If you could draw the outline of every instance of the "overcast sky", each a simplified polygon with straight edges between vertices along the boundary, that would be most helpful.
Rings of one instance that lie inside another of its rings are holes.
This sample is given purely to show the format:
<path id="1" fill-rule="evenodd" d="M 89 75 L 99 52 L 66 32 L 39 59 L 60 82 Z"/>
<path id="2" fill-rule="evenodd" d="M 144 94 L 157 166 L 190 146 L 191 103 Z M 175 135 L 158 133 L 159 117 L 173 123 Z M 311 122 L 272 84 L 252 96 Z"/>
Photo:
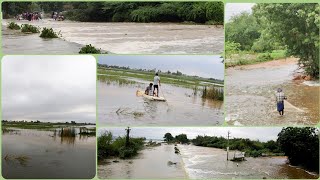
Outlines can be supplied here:
<path id="1" fill-rule="evenodd" d="M 96 105 L 96 64 L 95 59 L 91 56 L 5 56 L 2 60 L 1 65 L 2 71 L 1 75 L 2 87 L 2 119 L 11 120 L 35 120 L 56 122 L 61 121 L 91 122 L 95 123 Z"/>
<path id="2" fill-rule="evenodd" d="M 131 137 L 145 137 L 148 139 L 163 139 L 164 133 L 170 132 L 174 136 L 183 133 L 187 134 L 188 138 L 191 139 L 195 138 L 197 135 L 220 136 L 227 137 L 227 132 L 230 131 L 231 133 L 230 138 L 248 138 L 252 140 L 259 140 L 264 142 L 270 140 L 276 140 L 278 134 L 282 128 L 278 127 L 265 127 L 261 128 L 251 127 L 205 127 L 201 127 L 192 128 L 194 127 L 178 128 L 180 127 L 170 128 L 171 127 L 166 128 L 160 127 L 162 128 L 132 128 L 131 133 Z M 114 136 L 121 136 L 125 135 L 125 127 L 121 128 L 99 128 L 99 136 L 103 132 L 107 130 L 111 131 Z"/>
<path id="3" fill-rule="evenodd" d="M 125 56 L 123 55 L 119 56 L 113 55 L 115 56 L 99 56 L 98 62 L 101 64 L 113 65 L 122 66 L 139 69 L 152 69 L 156 68 L 157 70 L 166 71 L 170 70 L 175 72 L 178 70 L 183 73 L 189 75 L 196 75 L 201 77 L 210 78 L 214 78 L 224 80 L 224 66 L 221 56 L 205 55 L 163 55 L 159 56 L 155 55 L 135 56 Z"/>
<path id="4" fill-rule="evenodd" d="M 225 19 L 227 23 L 231 18 L 231 17 L 242 13 L 243 12 L 245 12 L 252 13 L 252 9 L 251 8 L 256 4 L 254 3 L 228 3 L 226 4 Z"/>

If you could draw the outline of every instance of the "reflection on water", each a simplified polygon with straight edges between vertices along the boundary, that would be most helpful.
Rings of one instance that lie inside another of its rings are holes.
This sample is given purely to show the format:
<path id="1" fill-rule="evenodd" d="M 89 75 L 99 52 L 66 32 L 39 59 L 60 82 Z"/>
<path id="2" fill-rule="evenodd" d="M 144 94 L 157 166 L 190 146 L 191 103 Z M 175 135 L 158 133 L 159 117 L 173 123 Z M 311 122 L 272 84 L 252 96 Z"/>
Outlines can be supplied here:
<path id="1" fill-rule="evenodd" d="M 114 125 L 162 125 L 220 125 L 223 121 L 223 102 L 206 99 L 204 99 L 198 96 L 193 96 L 193 90 L 169 85 L 166 84 L 160 87 L 160 95 L 165 96 L 168 102 L 151 101 L 144 98 L 136 96 L 137 89 L 144 90 L 146 85 L 141 83 L 122 85 L 122 86 L 115 83 L 98 82 L 98 91 L 99 95 L 98 104 L 99 121 L 103 124 Z"/>
<path id="2" fill-rule="evenodd" d="M 90 44 L 105 51 L 116 53 L 134 54 L 151 53 L 170 53 L 174 54 L 189 53 L 213 53 L 217 54 L 222 53 L 224 44 L 224 32 L 223 27 L 217 27 L 213 25 L 189 25 L 169 23 L 97 23 L 83 22 L 61 21 L 53 21 L 45 19 L 46 20 L 29 22 L 25 21 L 17 21 L 18 24 L 25 23 L 29 23 L 38 26 L 52 28 L 57 32 L 61 31 L 62 36 L 66 41 L 84 45 L 86 44 Z M 65 45 L 60 47 L 58 42 L 57 45 L 44 44 L 39 38 L 33 37 L 26 41 L 26 39 L 14 39 L 18 37 L 10 37 L 8 34 L 3 36 L 4 45 L 3 50 L 7 53 L 8 51 L 17 53 L 21 52 L 25 41 L 42 49 L 41 53 L 45 52 L 44 48 L 50 52 L 62 51 L 64 47 L 66 51 L 73 52 L 74 45 L 63 44 Z M 26 52 L 34 54 L 40 51 L 36 48 L 28 48 Z M 7 23 L 14 20 L 3 20 L 2 24 L 7 26 Z M 2 26 L 4 31 L 6 27 Z"/>
<path id="3" fill-rule="evenodd" d="M 287 164 L 287 157 L 271 157 L 253 158 L 247 157 L 247 161 L 239 162 L 226 161 L 226 151 L 224 150 L 213 148 L 201 147 L 190 145 L 179 145 L 179 147 L 183 161 L 185 165 L 185 168 L 190 178 L 195 179 L 209 179 L 213 178 L 222 179 L 229 179 L 233 178 L 242 179 L 260 179 L 264 178 L 271 179 L 288 179 L 286 178 L 295 179 L 315 179 L 319 177 L 319 176 L 295 167 L 293 167 Z M 231 154 L 234 152 L 230 152 Z"/>
<path id="4" fill-rule="evenodd" d="M 236 124 L 235 122 L 245 125 L 314 125 L 318 123 L 319 119 L 319 98 L 320 86 L 307 86 L 301 83 L 292 82 L 293 73 L 298 67 L 294 64 L 290 64 L 273 67 L 252 69 L 243 69 L 245 70 L 231 68 L 227 69 L 226 80 L 226 106 L 227 120 L 230 121 L 229 124 Z M 291 104 L 285 105 L 285 114 L 282 118 L 276 110 L 275 95 L 275 90 L 280 87 L 283 89 L 288 99 L 286 100 Z"/>
<path id="5" fill-rule="evenodd" d="M 186 174 L 184 170 L 183 163 L 179 155 L 175 154 L 173 145 L 167 145 L 163 144 L 160 146 L 145 149 L 140 152 L 138 156 L 137 156 L 132 159 L 121 160 L 121 159 L 107 159 L 103 161 L 99 162 L 98 169 L 98 177 L 103 179 L 110 178 L 119 178 L 124 179 L 128 178 L 137 179 L 141 178 L 158 179 L 166 178 L 169 179 L 185 179 L 187 178 Z M 113 162 L 114 160 L 118 160 L 120 162 Z"/>
<path id="6" fill-rule="evenodd" d="M 24 129 L 15 130 L 8 133 L 4 133 L 2 137 L 2 175 L 6 178 L 87 178 L 89 179 L 95 177 L 95 150 L 95 137 L 86 137 L 78 135 L 78 128 L 65 128 L 63 129 L 58 129 L 51 131 L 28 130 Z"/>

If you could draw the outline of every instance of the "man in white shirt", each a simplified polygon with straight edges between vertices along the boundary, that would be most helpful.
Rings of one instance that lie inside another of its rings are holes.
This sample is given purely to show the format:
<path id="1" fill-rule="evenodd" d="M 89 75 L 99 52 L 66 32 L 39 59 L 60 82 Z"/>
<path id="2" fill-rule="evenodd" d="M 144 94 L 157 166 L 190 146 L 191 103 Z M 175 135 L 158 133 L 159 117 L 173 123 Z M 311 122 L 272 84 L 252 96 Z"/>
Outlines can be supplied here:
<path id="1" fill-rule="evenodd" d="M 283 93 L 281 88 L 278 88 L 277 92 L 276 93 L 277 110 L 281 116 L 284 115 L 284 100 L 287 99 L 284 93 Z"/>
<path id="2" fill-rule="evenodd" d="M 160 76 L 159 78 L 158 73 L 156 73 L 154 79 L 153 88 L 154 86 L 153 91 L 153 95 L 155 95 L 155 89 L 157 89 L 156 93 L 157 92 L 156 94 L 158 98 L 159 96 L 159 92 L 160 80 Z"/>

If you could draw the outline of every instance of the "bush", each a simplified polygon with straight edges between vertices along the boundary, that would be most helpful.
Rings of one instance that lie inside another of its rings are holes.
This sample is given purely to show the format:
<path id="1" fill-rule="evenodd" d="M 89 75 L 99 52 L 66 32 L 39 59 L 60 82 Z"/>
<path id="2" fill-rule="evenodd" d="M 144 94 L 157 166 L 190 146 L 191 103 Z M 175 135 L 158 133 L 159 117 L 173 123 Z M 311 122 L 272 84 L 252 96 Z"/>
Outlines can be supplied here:
<path id="1" fill-rule="evenodd" d="M 39 33 L 39 28 L 32 25 L 26 24 L 22 24 L 21 27 L 21 32 L 28 33 Z"/>
<path id="2" fill-rule="evenodd" d="M 269 53 L 265 53 L 267 54 L 260 54 L 257 56 L 257 60 L 261 62 L 268 61 L 273 59 Z"/>
<path id="3" fill-rule="evenodd" d="M 88 45 L 87 45 L 81 48 L 79 52 L 79 54 L 101 54 L 101 50 L 96 48 L 90 44 Z"/>
<path id="4" fill-rule="evenodd" d="M 41 32 L 40 37 L 43 38 L 58 38 L 58 35 L 54 32 L 52 28 L 47 28 L 45 26 Z"/>
<path id="5" fill-rule="evenodd" d="M 19 25 L 13 22 L 10 22 L 7 27 L 9 29 L 16 30 L 20 30 L 21 28 Z"/>

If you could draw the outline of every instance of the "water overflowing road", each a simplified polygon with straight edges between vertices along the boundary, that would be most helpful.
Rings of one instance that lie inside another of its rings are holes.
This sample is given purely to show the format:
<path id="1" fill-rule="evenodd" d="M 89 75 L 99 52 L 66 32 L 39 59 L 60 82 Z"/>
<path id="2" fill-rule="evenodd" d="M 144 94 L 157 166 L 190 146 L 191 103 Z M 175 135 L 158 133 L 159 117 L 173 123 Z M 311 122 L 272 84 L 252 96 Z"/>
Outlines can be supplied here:
<path id="1" fill-rule="evenodd" d="M 98 177 L 102 179 L 129 179 L 127 178 L 136 179 L 146 178 L 151 179 L 185 179 L 187 178 L 186 174 L 184 170 L 183 163 L 179 155 L 175 154 L 173 145 L 167 145 L 163 144 L 157 147 L 147 148 L 141 151 L 138 156 L 131 159 L 124 160 L 113 158 L 102 161 L 99 162 L 98 169 Z M 120 162 L 112 162 L 116 160 Z M 175 163 L 177 164 L 172 164 L 169 162 Z"/>
<path id="2" fill-rule="evenodd" d="M 96 168 L 96 158 L 95 137 L 83 136 L 77 135 L 74 137 L 61 137 L 52 131 L 29 130 L 19 129 L 14 131 L 2 134 L 2 176 L 6 178 L 15 179 L 25 178 L 32 179 L 38 179 L 36 178 L 44 179 L 51 178 L 62 179 L 83 178 L 90 179 L 95 176 Z"/>
<path id="3" fill-rule="evenodd" d="M 297 70 L 296 59 L 290 59 L 264 63 L 256 65 L 252 65 L 235 68 L 228 68 L 226 72 L 226 101 L 226 119 L 230 125 L 283 125 L 314 125 L 318 123 L 319 117 L 319 96 L 320 86 L 309 86 L 304 83 L 292 81 L 293 77 L 293 73 Z M 275 93 L 278 87 L 283 89 L 288 99 L 285 103 L 285 116 L 279 116 L 279 114 L 276 110 Z"/>
<path id="4" fill-rule="evenodd" d="M 143 84 L 124 85 L 120 85 L 116 83 L 109 83 L 98 81 L 98 115 L 99 123 L 103 125 L 114 126 L 126 126 L 157 125 L 168 126 L 172 125 L 181 126 L 182 124 L 186 126 L 197 125 L 197 126 L 220 125 L 223 123 L 223 101 L 217 101 L 205 99 L 198 96 L 192 96 L 192 89 L 183 88 L 165 84 L 162 84 L 160 91 L 160 95 L 164 95 L 168 102 L 151 101 L 142 97 L 139 97 L 135 94 L 138 89 L 145 89 L 147 82 Z"/>
<path id="5" fill-rule="evenodd" d="M 272 157 L 250 158 L 246 158 L 247 161 L 238 162 L 226 161 L 227 152 L 225 150 L 213 148 L 195 146 L 193 145 L 179 145 L 181 156 L 185 165 L 185 168 L 188 174 L 189 178 L 194 179 L 235 179 L 261 179 L 264 177 L 268 179 L 288 179 L 286 178 L 295 179 L 315 179 L 319 177 L 318 175 L 306 171 L 300 168 L 294 167 L 287 164 L 287 157 Z M 230 156 L 233 157 L 233 152 L 230 152 Z"/>
<path id="6" fill-rule="evenodd" d="M 62 38 L 69 42 L 77 43 L 78 45 L 70 45 L 70 52 L 81 43 L 81 45 L 91 44 L 96 47 L 108 52 L 120 54 L 206 54 L 220 54 L 223 52 L 224 44 L 224 30 L 222 26 L 206 25 L 192 25 L 169 23 L 97 23 L 64 21 L 56 21 L 45 19 L 45 20 L 29 22 L 27 21 L 17 21 L 18 24 L 26 23 L 35 25 L 41 27 L 47 27 L 52 28 L 57 32 L 61 32 Z M 5 30 L 7 23 L 16 20 L 3 20 L 3 53 L 14 52 L 20 53 L 19 51 L 25 43 L 23 35 L 14 35 L 15 41 L 11 42 L 8 40 L 13 39 L 12 34 L 5 31 L 12 31 L 10 30 Z M 39 37 L 35 37 L 29 39 L 28 44 L 34 44 L 39 43 Z M 49 46 L 53 53 L 54 52 L 60 50 L 58 42 L 56 46 Z M 24 53 L 32 54 L 36 53 L 34 49 L 30 49 Z M 40 45 L 37 46 L 45 47 L 46 47 L 46 44 Z"/>

